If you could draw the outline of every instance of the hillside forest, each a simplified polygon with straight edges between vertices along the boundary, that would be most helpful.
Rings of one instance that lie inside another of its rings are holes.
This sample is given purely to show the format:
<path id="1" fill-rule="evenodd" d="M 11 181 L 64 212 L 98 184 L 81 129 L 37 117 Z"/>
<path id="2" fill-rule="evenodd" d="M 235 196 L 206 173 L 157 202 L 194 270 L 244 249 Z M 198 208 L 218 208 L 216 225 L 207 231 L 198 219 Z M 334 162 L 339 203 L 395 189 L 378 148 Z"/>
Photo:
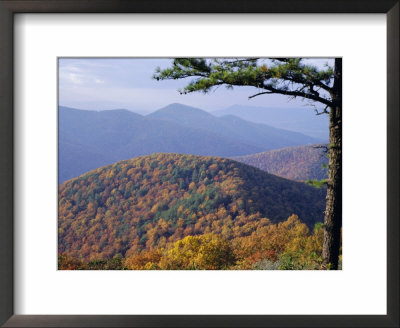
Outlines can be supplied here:
<path id="1" fill-rule="evenodd" d="M 285 179 L 236 161 L 219 157 L 159 153 L 135 158 L 96 169 L 61 184 L 59 188 L 59 270 L 159 269 L 163 270 L 192 269 L 221 270 L 266 269 L 323 269 L 321 256 L 323 235 L 322 222 L 325 200 L 325 189 L 312 187 L 304 183 Z"/>

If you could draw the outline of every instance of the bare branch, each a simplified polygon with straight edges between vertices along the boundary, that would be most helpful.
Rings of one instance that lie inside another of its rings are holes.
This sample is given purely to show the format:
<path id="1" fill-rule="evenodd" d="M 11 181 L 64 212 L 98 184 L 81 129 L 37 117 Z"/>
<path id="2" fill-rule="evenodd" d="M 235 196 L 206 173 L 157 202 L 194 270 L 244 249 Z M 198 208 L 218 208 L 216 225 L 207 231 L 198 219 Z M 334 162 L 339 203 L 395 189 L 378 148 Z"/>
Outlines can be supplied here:
<path id="1" fill-rule="evenodd" d="M 248 99 L 251 99 L 257 96 L 265 94 L 272 94 L 275 92 L 266 91 L 265 92 L 261 92 L 248 97 Z"/>
<path id="2" fill-rule="evenodd" d="M 320 81 L 316 80 L 313 80 L 312 83 L 317 86 L 318 86 L 328 92 L 331 93 L 333 89 L 330 87 L 326 85 Z M 285 80 L 289 80 L 293 82 L 295 82 L 301 84 L 305 84 L 306 82 L 299 79 L 295 79 L 294 77 L 289 76 L 285 76 Z"/>
<path id="3" fill-rule="evenodd" d="M 315 149 L 323 149 L 324 154 L 327 154 L 329 151 L 329 146 L 327 145 L 314 145 L 316 146 L 311 146 Z"/>
<path id="4" fill-rule="evenodd" d="M 271 92 L 266 92 L 263 94 L 270 93 L 274 93 L 292 96 L 297 97 L 302 97 L 307 99 L 311 99 L 324 104 L 329 107 L 330 107 L 334 106 L 332 102 L 324 98 L 304 92 L 297 90 L 293 91 L 277 89 L 269 85 L 265 86 L 265 85 L 261 87 Z"/>
<path id="5" fill-rule="evenodd" d="M 330 107 L 327 105 L 326 106 L 320 113 L 317 108 L 314 109 L 316 113 L 316 115 L 329 114 L 329 111 L 326 110 Z"/>

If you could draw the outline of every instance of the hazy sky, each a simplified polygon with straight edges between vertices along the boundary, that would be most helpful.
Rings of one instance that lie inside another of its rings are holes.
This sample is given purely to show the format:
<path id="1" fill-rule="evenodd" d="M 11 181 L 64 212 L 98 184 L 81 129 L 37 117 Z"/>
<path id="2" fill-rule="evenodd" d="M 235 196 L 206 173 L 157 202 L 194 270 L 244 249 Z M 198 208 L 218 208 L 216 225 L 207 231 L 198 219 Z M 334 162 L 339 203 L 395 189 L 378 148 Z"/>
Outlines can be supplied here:
<path id="1" fill-rule="evenodd" d="M 276 95 L 264 95 L 249 100 L 248 97 L 256 92 L 254 87 L 238 87 L 231 90 L 221 87 L 206 95 L 199 93 L 194 93 L 186 95 L 180 95 L 176 90 L 184 87 L 188 81 L 183 80 L 167 81 L 156 81 L 151 78 L 157 66 L 164 68 L 170 66 L 171 60 L 155 58 L 148 59 L 136 58 L 66 58 L 59 60 L 59 105 L 83 109 L 99 110 L 123 108 L 141 112 L 151 112 L 172 103 L 180 103 L 211 111 L 228 107 L 235 104 L 250 106 L 275 107 L 298 107 L 306 105 L 300 99 L 290 100 L 286 96 Z M 332 65 L 333 60 L 327 59 L 310 59 L 309 62 L 317 66 L 321 67 L 327 63 Z"/>

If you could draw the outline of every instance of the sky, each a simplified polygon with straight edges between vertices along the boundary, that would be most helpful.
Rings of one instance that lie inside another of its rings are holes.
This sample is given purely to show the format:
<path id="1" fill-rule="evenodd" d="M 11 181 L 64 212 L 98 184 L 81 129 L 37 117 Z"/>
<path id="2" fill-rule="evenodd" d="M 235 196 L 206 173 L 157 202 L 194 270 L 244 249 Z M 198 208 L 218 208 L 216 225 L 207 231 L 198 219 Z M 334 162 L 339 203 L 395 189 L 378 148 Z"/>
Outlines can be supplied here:
<path id="1" fill-rule="evenodd" d="M 81 109 L 94 110 L 127 109 L 144 114 L 154 111 L 172 103 L 179 103 L 211 111 L 222 109 L 235 105 L 281 108 L 295 108 L 307 105 L 299 99 L 290 100 L 287 96 L 277 95 L 266 95 L 248 99 L 256 90 L 252 87 L 237 87 L 232 90 L 228 90 L 222 86 L 207 94 L 195 93 L 180 95 L 177 90 L 184 87 L 188 80 L 171 80 L 157 81 L 151 78 L 157 67 L 166 68 L 170 66 L 172 59 L 154 58 L 59 58 L 59 105 Z M 326 64 L 333 65 L 333 59 L 308 59 L 307 62 L 321 68 Z"/>

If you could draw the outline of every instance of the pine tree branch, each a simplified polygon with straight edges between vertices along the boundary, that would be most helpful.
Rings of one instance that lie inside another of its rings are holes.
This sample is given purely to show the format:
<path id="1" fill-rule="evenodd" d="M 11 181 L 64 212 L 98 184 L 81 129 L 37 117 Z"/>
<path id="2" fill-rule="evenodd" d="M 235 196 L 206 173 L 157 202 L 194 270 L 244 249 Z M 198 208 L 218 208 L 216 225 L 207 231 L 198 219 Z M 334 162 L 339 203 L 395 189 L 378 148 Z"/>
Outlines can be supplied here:
<path id="1" fill-rule="evenodd" d="M 299 84 L 311 86 L 313 85 L 318 86 L 326 91 L 330 93 L 332 92 L 333 88 L 330 87 L 326 85 L 321 81 L 317 80 L 308 81 L 304 79 L 297 79 L 293 77 L 289 76 L 282 77 L 283 80 L 286 80 L 294 82 Z"/>
<path id="2" fill-rule="evenodd" d="M 280 94 L 293 97 L 300 97 L 321 103 L 331 108 L 334 104 L 329 99 L 322 97 L 314 87 L 320 88 L 331 94 L 333 89 L 323 83 L 314 76 L 312 72 L 306 77 L 300 75 L 302 67 L 296 66 L 300 63 L 295 62 L 293 68 L 289 67 L 287 71 L 282 74 L 273 68 L 269 70 L 266 68 L 265 73 L 257 76 L 247 76 L 247 70 L 241 71 L 242 67 L 240 64 L 258 60 L 257 58 L 245 59 L 238 58 L 232 61 L 224 61 L 220 64 L 220 70 L 216 70 L 210 66 L 206 66 L 205 62 L 192 60 L 178 59 L 174 60 L 174 70 L 158 70 L 158 74 L 153 77 L 158 80 L 169 79 L 177 79 L 191 77 L 198 77 L 199 80 L 193 81 L 179 93 L 185 94 L 197 91 L 208 92 L 213 86 L 225 84 L 228 86 L 251 86 L 262 89 L 267 90 L 250 96 L 249 99 L 266 94 Z M 227 75 L 223 74 L 230 69 L 223 65 L 235 65 L 239 70 Z M 282 65 L 291 65 L 292 58 L 276 58 L 274 59 L 286 63 Z M 275 87 L 274 81 L 287 84 L 280 87 Z M 272 84 L 263 84 L 267 81 L 272 81 Z M 327 113 L 326 109 L 321 113 Z M 241 76 L 242 72 L 245 75 Z"/>
<path id="3" fill-rule="evenodd" d="M 262 88 L 268 90 L 251 96 L 248 98 L 250 99 L 263 94 L 279 94 L 291 96 L 296 97 L 302 97 L 307 99 L 311 99 L 318 102 L 325 104 L 328 108 L 333 106 L 332 102 L 326 99 L 319 96 L 315 96 L 315 95 L 297 90 L 293 91 L 278 89 L 273 87 L 269 85 L 268 86 L 264 85 L 265 86 L 259 86 Z"/>

